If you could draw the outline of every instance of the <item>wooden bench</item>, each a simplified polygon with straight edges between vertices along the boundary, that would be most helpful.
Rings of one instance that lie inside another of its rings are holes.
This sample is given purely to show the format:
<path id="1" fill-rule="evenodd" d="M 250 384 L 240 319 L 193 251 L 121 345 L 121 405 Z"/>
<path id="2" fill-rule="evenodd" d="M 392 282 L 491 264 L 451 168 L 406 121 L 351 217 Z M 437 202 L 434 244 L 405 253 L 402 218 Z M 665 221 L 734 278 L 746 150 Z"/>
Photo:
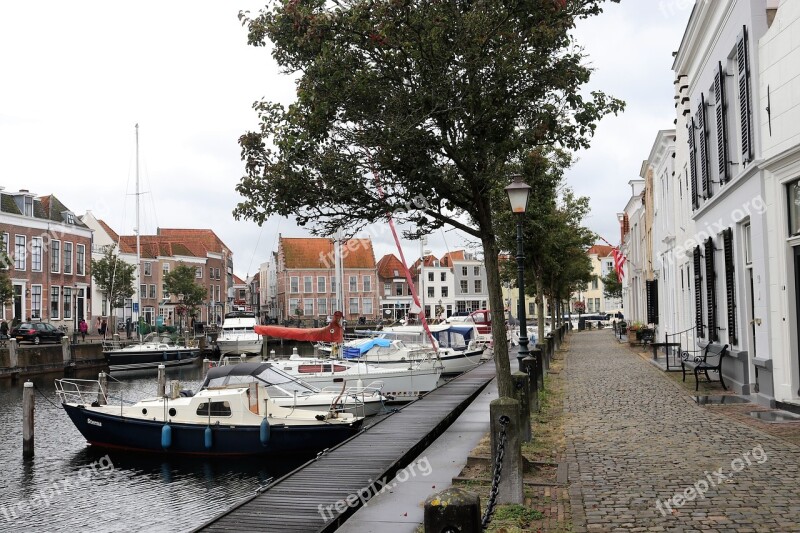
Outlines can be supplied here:
<path id="1" fill-rule="evenodd" d="M 701 351 L 702 355 L 697 357 L 691 358 L 687 351 L 682 357 L 681 367 L 683 376 L 683 381 L 685 382 L 687 368 L 692 369 L 696 380 L 696 391 L 699 390 L 699 373 L 703 372 L 708 382 L 714 382 L 709 374 L 709 371 L 718 373 L 718 379 L 724 390 L 728 391 L 722 376 L 722 362 L 725 356 L 728 355 L 728 344 L 721 346 L 710 343 Z"/>

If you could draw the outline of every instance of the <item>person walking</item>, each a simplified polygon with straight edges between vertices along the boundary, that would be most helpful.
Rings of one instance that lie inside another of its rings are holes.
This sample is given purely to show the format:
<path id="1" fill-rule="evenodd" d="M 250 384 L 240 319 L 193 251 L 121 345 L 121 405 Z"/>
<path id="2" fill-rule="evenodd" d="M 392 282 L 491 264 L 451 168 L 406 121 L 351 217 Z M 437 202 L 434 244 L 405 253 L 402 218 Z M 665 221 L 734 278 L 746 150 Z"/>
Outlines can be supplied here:
<path id="1" fill-rule="evenodd" d="M 107 323 L 105 319 L 103 319 L 100 324 L 100 326 L 98 330 L 98 333 L 105 339 L 106 332 L 107 328 Z"/>
<path id="2" fill-rule="evenodd" d="M 79 330 L 82 338 L 82 342 L 86 341 L 85 340 L 85 337 L 88 330 L 88 325 L 85 320 L 81 317 L 79 324 Z"/>
<path id="3" fill-rule="evenodd" d="M 0 338 L 4 339 L 8 337 L 9 328 L 8 324 L 4 319 L 0 325 Z"/>

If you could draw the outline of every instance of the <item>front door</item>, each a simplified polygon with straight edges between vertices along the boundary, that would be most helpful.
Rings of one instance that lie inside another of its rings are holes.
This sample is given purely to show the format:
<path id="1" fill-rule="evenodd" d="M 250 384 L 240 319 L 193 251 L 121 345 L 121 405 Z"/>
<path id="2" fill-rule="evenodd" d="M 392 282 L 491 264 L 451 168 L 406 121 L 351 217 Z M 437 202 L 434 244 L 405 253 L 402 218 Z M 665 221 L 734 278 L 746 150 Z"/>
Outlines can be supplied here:
<path id="1" fill-rule="evenodd" d="M 23 286 L 15 284 L 13 287 L 13 296 L 14 316 L 19 322 L 26 320 L 26 316 L 23 316 L 24 312 L 24 308 L 23 305 L 24 303 L 22 295 L 23 293 Z"/>

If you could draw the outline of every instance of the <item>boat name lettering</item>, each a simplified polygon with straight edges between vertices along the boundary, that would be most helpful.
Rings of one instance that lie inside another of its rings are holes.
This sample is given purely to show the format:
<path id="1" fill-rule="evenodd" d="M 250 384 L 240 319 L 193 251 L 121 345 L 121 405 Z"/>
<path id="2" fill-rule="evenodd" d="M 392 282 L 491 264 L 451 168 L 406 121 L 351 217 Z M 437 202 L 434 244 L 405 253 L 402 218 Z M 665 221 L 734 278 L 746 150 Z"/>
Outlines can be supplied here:
<path id="1" fill-rule="evenodd" d="M 88 418 L 87 419 L 87 424 L 93 425 L 95 426 L 102 427 L 102 422 L 96 421 L 92 419 Z"/>

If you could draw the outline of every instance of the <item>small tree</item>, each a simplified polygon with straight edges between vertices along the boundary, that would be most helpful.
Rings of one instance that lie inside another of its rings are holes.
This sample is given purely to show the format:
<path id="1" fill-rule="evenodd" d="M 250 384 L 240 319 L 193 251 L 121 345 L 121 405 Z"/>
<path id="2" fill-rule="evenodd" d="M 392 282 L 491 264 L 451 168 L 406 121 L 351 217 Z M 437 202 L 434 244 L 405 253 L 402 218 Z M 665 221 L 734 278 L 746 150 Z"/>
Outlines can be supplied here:
<path id="1" fill-rule="evenodd" d="M 177 267 L 164 275 L 164 288 L 167 292 L 181 296 L 181 305 L 176 309 L 176 313 L 180 311 L 179 316 L 183 317 L 189 315 L 194 315 L 206 297 L 207 293 L 207 289 L 201 285 L 195 282 L 196 276 L 196 267 L 180 264 Z"/>
<path id="2" fill-rule="evenodd" d="M 107 248 L 102 259 L 91 261 L 92 277 L 98 288 L 103 292 L 112 312 L 116 309 L 123 306 L 125 299 L 132 297 L 135 291 L 134 286 L 134 274 L 136 266 L 123 261 L 115 252 L 115 245 Z"/>
<path id="3" fill-rule="evenodd" d="M 6 253 L 7 245 L 2 235 L 0 235 L 0 303 L 4 308 L 13 298 L 13 287 L 8 272 L 11 264 L 10 259 Z"/>
<path id="4" fill-rule="evenodd" d="M 605 297 L 609 299 L 622 299 L 622 285 L 618 278 L 616 272 L 612 270 L 608 272 L 605 276 L 601 277 L 601 281 L 603 284 L 603 292 Z"/>

